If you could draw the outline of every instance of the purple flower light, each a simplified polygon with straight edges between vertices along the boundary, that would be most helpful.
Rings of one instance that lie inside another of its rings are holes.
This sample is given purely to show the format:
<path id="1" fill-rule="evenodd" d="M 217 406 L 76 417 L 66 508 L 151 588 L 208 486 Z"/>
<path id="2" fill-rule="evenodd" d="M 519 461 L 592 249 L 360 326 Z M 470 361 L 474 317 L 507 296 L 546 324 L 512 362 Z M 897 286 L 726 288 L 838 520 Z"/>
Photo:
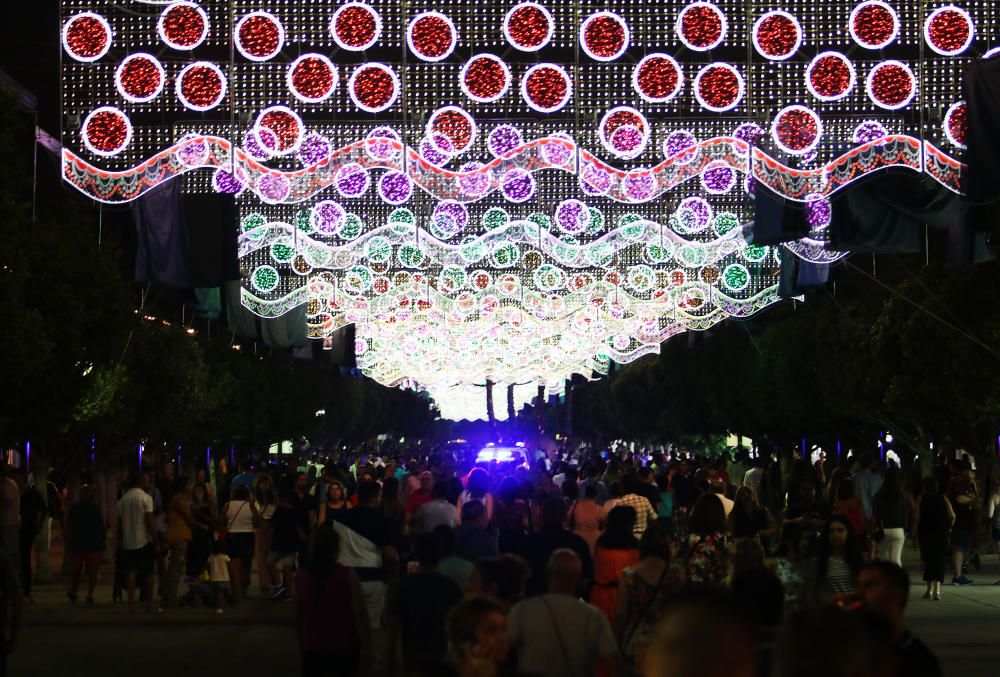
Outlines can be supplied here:
<path id="1" fill-rule="evenodd" d="M 391 171 L 384 174 L 381 178 L 378 185 L 378 190 L 381 197 L 385 202 L 395 205 L 401 204 L 409 200 L 412 194 L 412 183 L 407 175 L 398 171 Z"/>
<path id="2" fill-rule="evenodd" d="M 311 221 L 313 228 L 320 233 L 326 235 L 332 235 L 338 232 L 346 220 L 346 212 L 340 204 L 329 200 L 324 200 L 319 202 L 312 208 Z"/>
<path id="3" fill-rule="evenodd" d="M 663 145 L 663 149 L 664 155 L 668 158 L 674 158 L 674 162 L 680 164 L 686 164 L 694 160 L 697 153 L 693 150 L 697 144 L 697 139 L 694 134 L 686 130 L 678 130 L 668 135 Z M 692 148 L 691 152 L 683 153 L 682 152 Z"/>
<path id="4" fill-rule="evenodd" d="M 764 134 L 764 129 L 759 125 L 755 123 L 744 123 L 737 127 L 733 134 L 734 138 L 745 142 L 751 146 L 756 146 L 758 139 Z"/>
<path id="5" fill-rule="evenodd" d="M 614 130 L 611 136 L 610 141 L 611 146 L 616 153 L 622 156 L 634 156 L 642 152 L 646 136 L 635 126 L 626 124 L 618 127 Z"/>
<path id="6" fill-rule="evenodd" d="M 438 167 L 444 166 L 450 160 L 451 155 L 439 149 L 443 147 L 448 147 L 450 140 L 439 134 L 435 134 L 435 137 L 441 137 L 435 141 L 430 138 L 424 138 L 420 143 L 418 150 L 420 156 L 426 161 L 432 165 Z"/>
<path id="7" fill-rule="evenodd" d="M 257 185 L 258 191 L 261 197 L 265 202 L 276 203 L 283 201 L 288 197 L 291 191 L 291 184 L 288 178 L 280 174 L 275 174 L 263 173 L 258 180 Z"/>
<path id="8" fill-rule="evenodd" d="M 383 162 L 391 160 L 398 150 L 385 139 L 401 140 L 398 133 L 390 127 L 382 126 L 371 130 L 367 136 L 368 142 L 365 148 L 369 157 L 376 161 Z"/>
<path id="9" fill-rule="evenodd" d="M 522 203 L 528 201 L 533 197 L 535 190 L 535 181 L 532 175 L 528 172 L 519 168 L 507 170 L 501 178 L 501 191 L 508 200 L 515 203 Z"/>
<path id="10" fill-rule="evenodd" d="M 656 179 L 650 173 L 643 171 L 644 172 L 629 173 L 623 180 L 623 188 L 628 198 L 633 201 L 640 202 L 648 200 L 652 198 L 656 187 Z"/>
<path id="11" fill-rule="evenodd" d="M 318 134 L 310 134 L 303 139 L 297 155 L 300 162 L 307 167 L 312 167 L 327 159 L 331 155 L 332 148 L 329 140 Z"/>
<path id="12" fill-rule="evenodd" d="M 876 121 L 867 121 L 858 125 L 854 131 L 853 139 L 856 144 L 861 145 L 883 138 L 888 135 L 887 129 L 880 123 Z"/>
<path id="13" fill-rule="evenodd" d="M 432 215 L 433 222 L 441 231 L 450 237 L 459 233 L 468 225 L 468 213 L 464 205 L 455 201 L 447 200 L 439 203 L 435 208 Z"/>
<path id="14" fill-rule="evenodd" d="M 706 192 L 713 194 L 725 194 L 732 190 L 736 183 L 736 173 L 731 166 L 720 161 L 711 163 L 704 171 L 701 177 L 701 183 Z"/>
<path id="15" fill-rule="evenodd" d="M 487 144 L 489 152 L 497 157 L 503 156 L 523 143 L 521 133 L 514 127 L 510 125 L 501 125 L 492 130 L 488 135 Z"/>
<path id="16" fill-rule="evenodd" d="M 466 195 L 472 197 L 477 197 L 483 195 L 490 188 L 491 178 L 489 171 L 465 176 L 460 176 L 457 180 L 460 190 Z M 475 162 L 468 162 L 461 166 L 460 171 L 463 175 L 472 172 L 476 172 L 484 167 L 483 163 Z"/>
<path id="17" fill-rule="evenodd" d="M 236 195 L 241 193 L 246 187 L 245 183 L 232 173 L 221 168 L 216 170 L 213 176 L 212 182 L 214 190 L 219 193 Z"/>
<path id="18" fill-rule="evenodd" d="M 542 145 L 542 156 L 549 164 L 559 166 L 566 165 L 572 158 L 572 150 L 567 146 L 560 142 L 550 142 Z"/>
<path id="19" fill-rule="evenodd" d="M 829 200 L 819 195 L 812 195 L 807 198 L 806 209 L 808 223 L 813 230 L 822 230 L 826 228 L 830 225 L 832 218 L 832 206 Z"/>
<path id="20" fill-rule="evenodd" d="M 209 154 L 209 148 L 208 144 L 204 139 L 198 140 L 193 136 L 189 136 L 181 139 L 181 145 L 177 152 L 179 158 L 183 164 L 189 167 L 195 167 L 203 165 L 207 161 Z"/>
<path id="21" fill-rule="evenodd" d="M 592 164 L 587 164 L 581 172 L 579 180 L 581 190 L 587 194 L 592 195 L 602 195 L 608 192 L 612 185 L 612 178 L 611 174 Z"/>
<path id="22" fill-rule="evenodd" d="M 277 143 L 276 138 L 272 132 L 265 128 L 259 128 L 257 132 L 251 131 L 244 136 L 244 141 L 243 146 L 247 153 L 253 158 L 259 161 L 265 161 L 273 157 L 274 154 L 268 146 L 275 147 Z M 268 140 L 266 146 L 261 140 L 262 137 Z"/>
<path id="23" fill-rule="evenodd" d="M 713 211 L 711 206 L 707 201 L 702 198 L 696 197 L 689 197 L 680 202 L 679 209 L 687 209 L 691 211 L 692 221 L 690 225 L 690 230 L 699 230 L 707 228 L 713 216 Z"/>
<path id="24" fill-rule="evenodd" d="M 574 199 L 570 199 L 562 202 L 557 206 L 555 214 L 555 219 L 558 226 L 563 232 L 573 234 L 580 233 L 588 228 L 591 216 L 589 209 L 583 202 Z"/>
<path id="25" fill-rule="evenodd" d="M 343 166 L 337 171 L 336 178 L 336 186 L 339 193 L 346 198 L 356 198 L 361 196 L 367 191 L 370 184 L 370 177 L 367 170 L 358 163 L 350 163 Z"/>

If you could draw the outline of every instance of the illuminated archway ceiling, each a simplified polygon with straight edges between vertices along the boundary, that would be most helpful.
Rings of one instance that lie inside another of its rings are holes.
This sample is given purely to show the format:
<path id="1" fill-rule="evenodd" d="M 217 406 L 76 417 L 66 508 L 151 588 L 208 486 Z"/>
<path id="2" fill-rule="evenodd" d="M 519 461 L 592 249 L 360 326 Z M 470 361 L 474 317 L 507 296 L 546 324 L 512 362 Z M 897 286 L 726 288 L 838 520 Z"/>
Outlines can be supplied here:
<path id="1" fill-rule="evenodd" d="M 98 201 L 127 202 L 165 181 L 185 174 L 187 191 L 216 191 L 238 195 L 244 306 L 266 318 L 306 305 L 309 336 L 329 343 L 337 328 L 356 324 L 358 364 L 382 383 L 426 387 L 442 403 L 484 382 L 560 384 L 567 375 L 605 373 L 609 361 L 626 362 L 653 351 L 676 332 L 705 329 L 728 317 L 746 317 L 778 301 L 779 250 L 744 240 L 758 185 L 806 205 L 812 230 L 807 237 L 781 246 L 810 263 L 833 263 L 844 255 L 826 247 L 831 195 L 851 182 L 886 167 L 911 168 L 958 192 L 965 124 L 960 78 L 962 63 L 998 45 L 998 11 L 991 3 L 921 3 L 791 0 L 777 5 L 734 1 L 479 3 L 445 0 L 424 6 L 385 2 L 237 1 L 233 3 L 63 0 L 64 179 Z"/>

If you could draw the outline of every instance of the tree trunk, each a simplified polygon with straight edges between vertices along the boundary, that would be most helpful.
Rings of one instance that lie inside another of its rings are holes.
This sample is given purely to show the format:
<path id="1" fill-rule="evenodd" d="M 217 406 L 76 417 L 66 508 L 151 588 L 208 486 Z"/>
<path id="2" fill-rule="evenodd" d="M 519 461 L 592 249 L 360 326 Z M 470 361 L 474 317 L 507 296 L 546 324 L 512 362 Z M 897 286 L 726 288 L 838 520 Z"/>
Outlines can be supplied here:
<path id="1" fill-rule="evenodd" d="M 514 384 L 509 384 L 507 387 L 507 407 L 508 421 L 512 426 L 516 417 L 514 399 Z"/>
<path id="2" fill-rule="evenodd" d="M 571 379 L 566 381 L 565 404 L 565 421 L 566 441 L 567 449 L 571 448 L 571 442 L 573 434 L 573 387 Z"/>
<path id="3" fill-rule="evenodd" d="M 496 442 L 496 425 L 493 394 L 494 382 L 488 379 L 486 382 L 486 403 L 488 420 L 490 428 L 492 441 Z"/>
<path id="4" fill-rule="evenodd" d="M 52 575 L 52 571 L 50 559 L 51 531 L 52 520 L 48 516 L 48 506 L 47 485 L 49 477 L 49 453 L 44 444 L 40 444 L 38 449 L 32 454 L 32 469 L 34 476 L 35 484 L 34 488 L 40 495 L 46 508 L 46 515 L 35 541 L 34 545 L 37 560 L 34 583 L 43 584 L 50 582 Z"/>

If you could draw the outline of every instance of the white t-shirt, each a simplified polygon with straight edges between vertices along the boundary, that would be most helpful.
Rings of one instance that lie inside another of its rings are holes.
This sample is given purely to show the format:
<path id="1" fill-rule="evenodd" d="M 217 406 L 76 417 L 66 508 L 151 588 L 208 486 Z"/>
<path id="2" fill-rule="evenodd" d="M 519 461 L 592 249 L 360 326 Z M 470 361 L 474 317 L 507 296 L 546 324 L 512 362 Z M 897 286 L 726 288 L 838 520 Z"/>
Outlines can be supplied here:
<path id="1" fill-rule="evenodd" d="M 135 487 L 126 492 L 118 501 L 117 508 L 122 524 L 123 537 L 122 548 L 126 550 L 137 550 L 152 542 L 152 536 L 149 532 L 145 517 L 147 513 L 152 514 L 154 510 L 153 498 L 141 488 Z"/>
<path id="2" fill-rule="evenodd" d="M 529 598 L 515 605 L 508 616 L 508 631 L 517 650 L 519 672 L 556 677 L 593 677 L 596 672 L 596 661 L 598 657 L 610 658 L 618 655 L 618 647 L 607 618 L 596 607 L 568 595 L 546 594 L 539 597 Z"/>
<path id="3" fill-rule="evenodd" d="M 227 505 L 228 507 L 226 515 L 228 529 L 228 533 L 254 533 L 253 518 L 253 514 L 250 505 L 247 501 L 237 500 L 231 500 Z"/>
<path id="4" fill-rule="evenodd" d="M 227 564 L 230 561 L 230 557 L 222 553 L 211 555 L 207 561 L 207 565 L 210 582 L 229 582 L 229 576 Z"/>

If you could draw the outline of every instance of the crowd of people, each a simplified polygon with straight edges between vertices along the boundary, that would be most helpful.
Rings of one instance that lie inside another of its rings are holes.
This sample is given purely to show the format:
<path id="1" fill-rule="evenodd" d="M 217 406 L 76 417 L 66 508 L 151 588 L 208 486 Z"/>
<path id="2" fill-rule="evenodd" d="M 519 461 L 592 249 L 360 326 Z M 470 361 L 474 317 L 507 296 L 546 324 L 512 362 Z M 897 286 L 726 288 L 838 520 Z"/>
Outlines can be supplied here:
<path id="1" fill-rule="evenodd" d="M 117 504 L 115 597 L 126 596 L 130 613 L 143 601 L 151 614 L 184 605 L 201 606 L 218 614 L 249 596 L 254 578 L 261 595 L 293 604 L 303 675 L 368 675 L 376 664 L 392 675 L 690 675 L 710 673 L 749 675 L 940 675 L 934 654 L 902 624 L 911 584 L 901 559 L 907 537 L 919 546 L 925 600 L 940 600 L 949 563 L 954 586 L 972 583 L 965 573 L 983 517 L 1000 541 L 1000 491 L 982 499 L 968 457 L 941 466 L 938 475 L 904 481 L 901 471 L 868 456 L 853 464 L 794 461 L 789 469 L 742 453 L 715 461 L 684 455 L 577 454 L 528 454 L 528 458 L 475 465 L 443 453 L 391 460 L 358 456 L 307 467 L 264 465 L 208 480 L 205 470 L 180 475 L 172 464 L 134 473 Z M 65 518 L 65 539 L 73 561 L 69 599 L 76 604 L 81 578 L 88 574 L 86 602 L 92 604 L 97 571 L 105 545 L 105 522 L 90 490 L 83 486 Z M 375 652 L 376 637 L 387 643 L 384 651 Z"/>

